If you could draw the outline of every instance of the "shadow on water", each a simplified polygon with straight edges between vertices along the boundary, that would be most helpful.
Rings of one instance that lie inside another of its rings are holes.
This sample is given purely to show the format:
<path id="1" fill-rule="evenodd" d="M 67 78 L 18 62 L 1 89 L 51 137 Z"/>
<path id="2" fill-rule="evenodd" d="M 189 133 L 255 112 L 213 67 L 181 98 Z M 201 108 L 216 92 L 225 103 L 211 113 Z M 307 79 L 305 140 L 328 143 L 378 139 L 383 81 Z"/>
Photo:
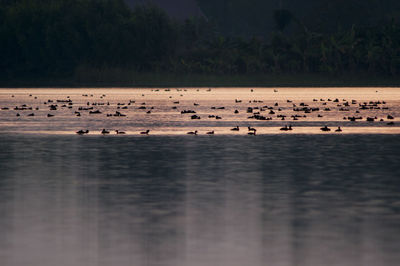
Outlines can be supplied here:
<path id="1" fill-rule="evenodd" d="M 400 140 L 396 135 L 275 135 L 251 137 L 244 136 L 114 137 L 90 136 L 83 138 L 76 136 L 62 136 L 0 135 L 0 191 L 2 199 L 0 203 L 0 265 L 260 265 L 397 265 L 399 259 L 400 229 L 400 171 L 398 167 Z"/>

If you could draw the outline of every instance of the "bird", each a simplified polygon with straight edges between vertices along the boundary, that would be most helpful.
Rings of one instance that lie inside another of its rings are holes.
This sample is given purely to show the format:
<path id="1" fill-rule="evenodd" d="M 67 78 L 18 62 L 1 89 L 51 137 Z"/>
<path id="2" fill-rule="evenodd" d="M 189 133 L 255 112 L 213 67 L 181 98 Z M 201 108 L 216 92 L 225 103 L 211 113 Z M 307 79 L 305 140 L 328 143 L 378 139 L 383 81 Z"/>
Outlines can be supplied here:
<path id="1" fill-rule="evenodd" d="M 286 124 L 285 127 L 280 128 L 281 131 L 284 131 L 293 130 L 291 125 L 287 126 Z"/>
<path id="2" fill-rule="evenodd" d="M 321 131 L 326 131 L 324 132 L 330 131 L 332 130 L 325 125 L 324 127 L 320 128 Z"/>
<path id="3" fill-rule="evenodd" d="M 236 128 L 231 128 L 231 131 L 239 131 L 239 126 L 234 127 Z"/>
<path id="4" fill-rule="evenodd" d="M 109 134 L 110 132 L 105 129 L 104 128 L 101 132 L 101 134 Z"/>
<path id="5" fill-rule="evenodd" d="M 88 134 L 89 132 L 89 130 L 84 130 L 86 131 L 80 130 L 75 133 L 79 135 Z"/>
<path id="6" fill-rule="evenodd" d="M 256 129 L 249 126 L 248 129 L 248 131 L 256 131 Z"/>
<path id="7" fill-rule="evenodd" d="M 193 132 L 192 131 L 188 132 L 187 133 L 187 134 L 192 135 L 197 135 L 198 130 L 197 132 L 197 130 Z"/>
<path id="8" fill-rule="evenodd" d="M 139 133 L 143 135 L 148 135 L 150 131 L 151 130 L 147 130 Z"/>
<path id="9" fill-rule="evenodd" d="M 210 131 L 205 134 L 209 135 L 214 135 L 214 131 Z"/>
<path id="10" fill-rule="evenodd" d="M 116 134 L 127 134 L 123 131 L 115 130 Z"/>

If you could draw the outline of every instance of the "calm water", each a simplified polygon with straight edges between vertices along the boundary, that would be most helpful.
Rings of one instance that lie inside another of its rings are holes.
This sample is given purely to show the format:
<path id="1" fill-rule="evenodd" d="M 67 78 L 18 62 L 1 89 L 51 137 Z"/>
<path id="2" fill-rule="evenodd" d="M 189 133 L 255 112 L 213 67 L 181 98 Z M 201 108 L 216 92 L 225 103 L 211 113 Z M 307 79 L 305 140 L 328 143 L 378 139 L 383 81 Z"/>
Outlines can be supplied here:
<path id="1" fill-rule="evenodd" d="M 116 130 L 122 130 L 131 135 L 136 135 L 145 130 L 150 130 L 150 135 L 180 135 L 196 130 L 201 134 L 214 130 L 216 135 L 247 135 L 247 126 L 256 127 L 258 134 L 273 134 L 280 133 L 321 134 L 319 128 L 325 125 L 332 127 L 331 134 L 338 125 L 344 130 L 341 134 L 367 134 L 371 133 L 382 134 L 400 134 L 400 88 L 280 88 L 275 90 L 270 88 L 251 88 L 185 89 L 116 89 L 0 89 L 0 133 L 73 134 L 79 130 L 89 130 L 91 134 L 100 134 L 103 127 L 112 133 Z M 283 132 L 278 129 L 286 125 L 293 125 L 294 131 Z M 307 112 L 293 110 L 302 108 L 318 108 L 318 110 Z M 236 125 L 244 128 L 238 132 L 229 130 Z M 358 117 L 363 118 L 354 122 L 343 118 Z M 252 118 L 256 115 L 262 116 L 269 120 L 259 120 Z M 375 122 L 366 121 L 367 117 L 375 118 Z M 197 112 L 181 114 L 184 110 Z M 191 119 L 192 114 L 201 119 Z M 387 115 L 391 115 L 394 119 L 388 120 Z M 395 125 L 386 125 L 390 120 Z M 125 116 L 114 116 L 118 112 Z M 97 111 L 101 112 L 98 114 L 89 114 Z M 50 110 L 52 105 L 57 110 Z M 280 117 L 285 115 L 285 121 Z M 249 106 L 253 110 L 248 112 Z M 365 109 L 360 108 L 366 104 Z M 297 116 L 295 121 L 293 116 Z"/>
<path id="2" fill-rule="evenodd" d="M 44 116 L 24 117 L 20 122 L 10 115 L 14 110 L 0 111 L 0 255 L 0 266 L 30 265 L 35 266 L 163 265 L 181 266 L 219 265 L 223 266 L 262 265 L 295 266 L 345 265 L 398 266 L 400 258 L 400 134 L 386 134 L 397 131 L 396 127 L 389 127 L 383 122 L 349 124 L 345 129 L 368 130 L 357 134 L 280 134 L 278 121 L 247 121 L 247 115 L 229 120 L 230 110 L 227 104 L 238 95 L 231 95 L 221 103 L 226 107 L 222 121 L 193 121 L 178 114 L 176 120 L 160 120 L 157 114 L 143 126 L 135 120 L 147 117 L 135 110 L 123 121 L 113 122 L 116 118 L 110 117 L 107 123 L 85 113 L 83 121 L 77 122 L 72 114 L 61 119 L 62 112 L 58 110 L 55 121 L 49 122 Z M 91 129 L 103 128 L 102 122 L 128 131 L 127 136 L 75 135 L 73 131 L 84 126 Z M 397 105 L 396 90 L 387 89 L 387 94 L 374 98 L 388 101 L 389 111 L 371 110 L 382 117 L 388 112 L 396 116 Z M 237 123 L 264 128 L 266 133 L 258 136 L 247 136 L 245 130 L 233 133 L 228 129 Z M 307 132 L 318 133 L 319 119 L 309 118 L 295 122 Z M 191 136 L 184 134 L 185 129 L 217 129 L 214 136 Z M 20 105 L 8 100 L 10 90 L 4 92 L 0 107 Z M 214 105 L 215 95 L 208 100 L 205 92 L 199 107 Z M 34 97 L 18 90 L 14 96 L 23 98 L 21 104 Z M 334 125 L 345 123 L 331 114 L 329 122 L 324 114 L 325 122 Z M 155 131 L 155 135 L 139 136 L 136 131 L 149 128 Z M 282 96 L 281 103 L 288 97 L 299 103 L 295 94 Z M 359 94 L 359 98 L 371 98 L 375 90 L 369 93 Z M 267 93 L 259 96 L 265 103 L 268 99 Z M 62 98 L 58 96 L 40 95 L 44 98 Z M 168 96 L 168 92 L 163 92 L 160 97 Z M 353 91 L 350 97 L 358 96 Z M 240 98 L 245 99 L 247 91 Z"/>

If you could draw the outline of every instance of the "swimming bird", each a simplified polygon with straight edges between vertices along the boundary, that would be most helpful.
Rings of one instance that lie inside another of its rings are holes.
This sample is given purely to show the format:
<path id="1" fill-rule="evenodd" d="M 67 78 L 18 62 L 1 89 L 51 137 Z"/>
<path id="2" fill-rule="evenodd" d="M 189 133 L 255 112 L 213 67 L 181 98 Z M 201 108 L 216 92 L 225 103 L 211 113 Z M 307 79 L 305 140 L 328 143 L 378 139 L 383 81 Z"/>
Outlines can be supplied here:
<path id="1" fill-rule="evenodd" d="M 330 131 L 332 130 L 325 125 L 324 127 L 320 128 L 321 131 L 326 131 L 324 132 Z"/>
<path id="2" fill-rule="evenodd" d="M 127 134 L 123 131 L 115 130 L 116 134 Z"/>
<path id="3" fill-rule="evenodd" d="M 151 130 L 147 130 L 139 133 L 143 135 L 148 135 L 150 131 Z"/>
<path id="4" fill-rule="evenodd" d="M 80 130 L 75 133 L 79 135 L 88 134 L 89 132 L 89 130 L 83 131 L 84 130 Z"/>
<path id="5" fill-rule="evenodd" d="M 280 128 L 281 131 L 285 131 L 292 130 L 292 129 L 291 125 L 287 126 L 286 124 L 285 127 Z"/>
<path id="6" fill-rule="evenodd" d="M 193 132 L 191 131 L 192 132 L 187 132 L 187 134 L 192 135 L 197 135 L 198 130 L 197 132 L 197 130 Z"/>
<path id="7" fill-rule="evenodd" d="M 239 126 L 234 127 L 236 128 L 231 128 L 231 131 L 239 131 Z"/>
<path id="8" fill-rule="evenodd" d="M 101 132 L 101 134 L 109 134 L 110 132 L 105 129 L 104 128 Z"/>
<path id="9" fill-rule="evenodd" d="M 334 131 L 337 132 L 342 132 L 342 130 L 340 126 Z"/>
<path id="10" fill-rule="evenodd" d="M 205 134 L 209 135 L 214 135 L 214 131 L 210 131 Z"/>
<path id="11" fill-rule="evenodd" d="M 256 129 L 249 126 L 248 129 L 248 131 L 256 131 Z"/>

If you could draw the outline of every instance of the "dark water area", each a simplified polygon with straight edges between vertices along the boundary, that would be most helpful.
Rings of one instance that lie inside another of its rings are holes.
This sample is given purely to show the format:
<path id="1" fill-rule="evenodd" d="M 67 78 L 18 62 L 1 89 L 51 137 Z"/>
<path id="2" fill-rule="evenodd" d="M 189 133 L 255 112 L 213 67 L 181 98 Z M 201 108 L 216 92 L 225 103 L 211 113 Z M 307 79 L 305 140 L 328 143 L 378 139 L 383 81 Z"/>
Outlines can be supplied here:
<path id="1" fill-rule="evenodd" d="M 90 136 L 83 138 L 71 135 L 0 134 L 0 266 L 101 265 L 227 265 L 279 265 L 351 265 L 398 265 L 400 258 L 400 139 L 398 135 L 265 135 L 253 137 L 228 135 L 222 136 Z"/>

